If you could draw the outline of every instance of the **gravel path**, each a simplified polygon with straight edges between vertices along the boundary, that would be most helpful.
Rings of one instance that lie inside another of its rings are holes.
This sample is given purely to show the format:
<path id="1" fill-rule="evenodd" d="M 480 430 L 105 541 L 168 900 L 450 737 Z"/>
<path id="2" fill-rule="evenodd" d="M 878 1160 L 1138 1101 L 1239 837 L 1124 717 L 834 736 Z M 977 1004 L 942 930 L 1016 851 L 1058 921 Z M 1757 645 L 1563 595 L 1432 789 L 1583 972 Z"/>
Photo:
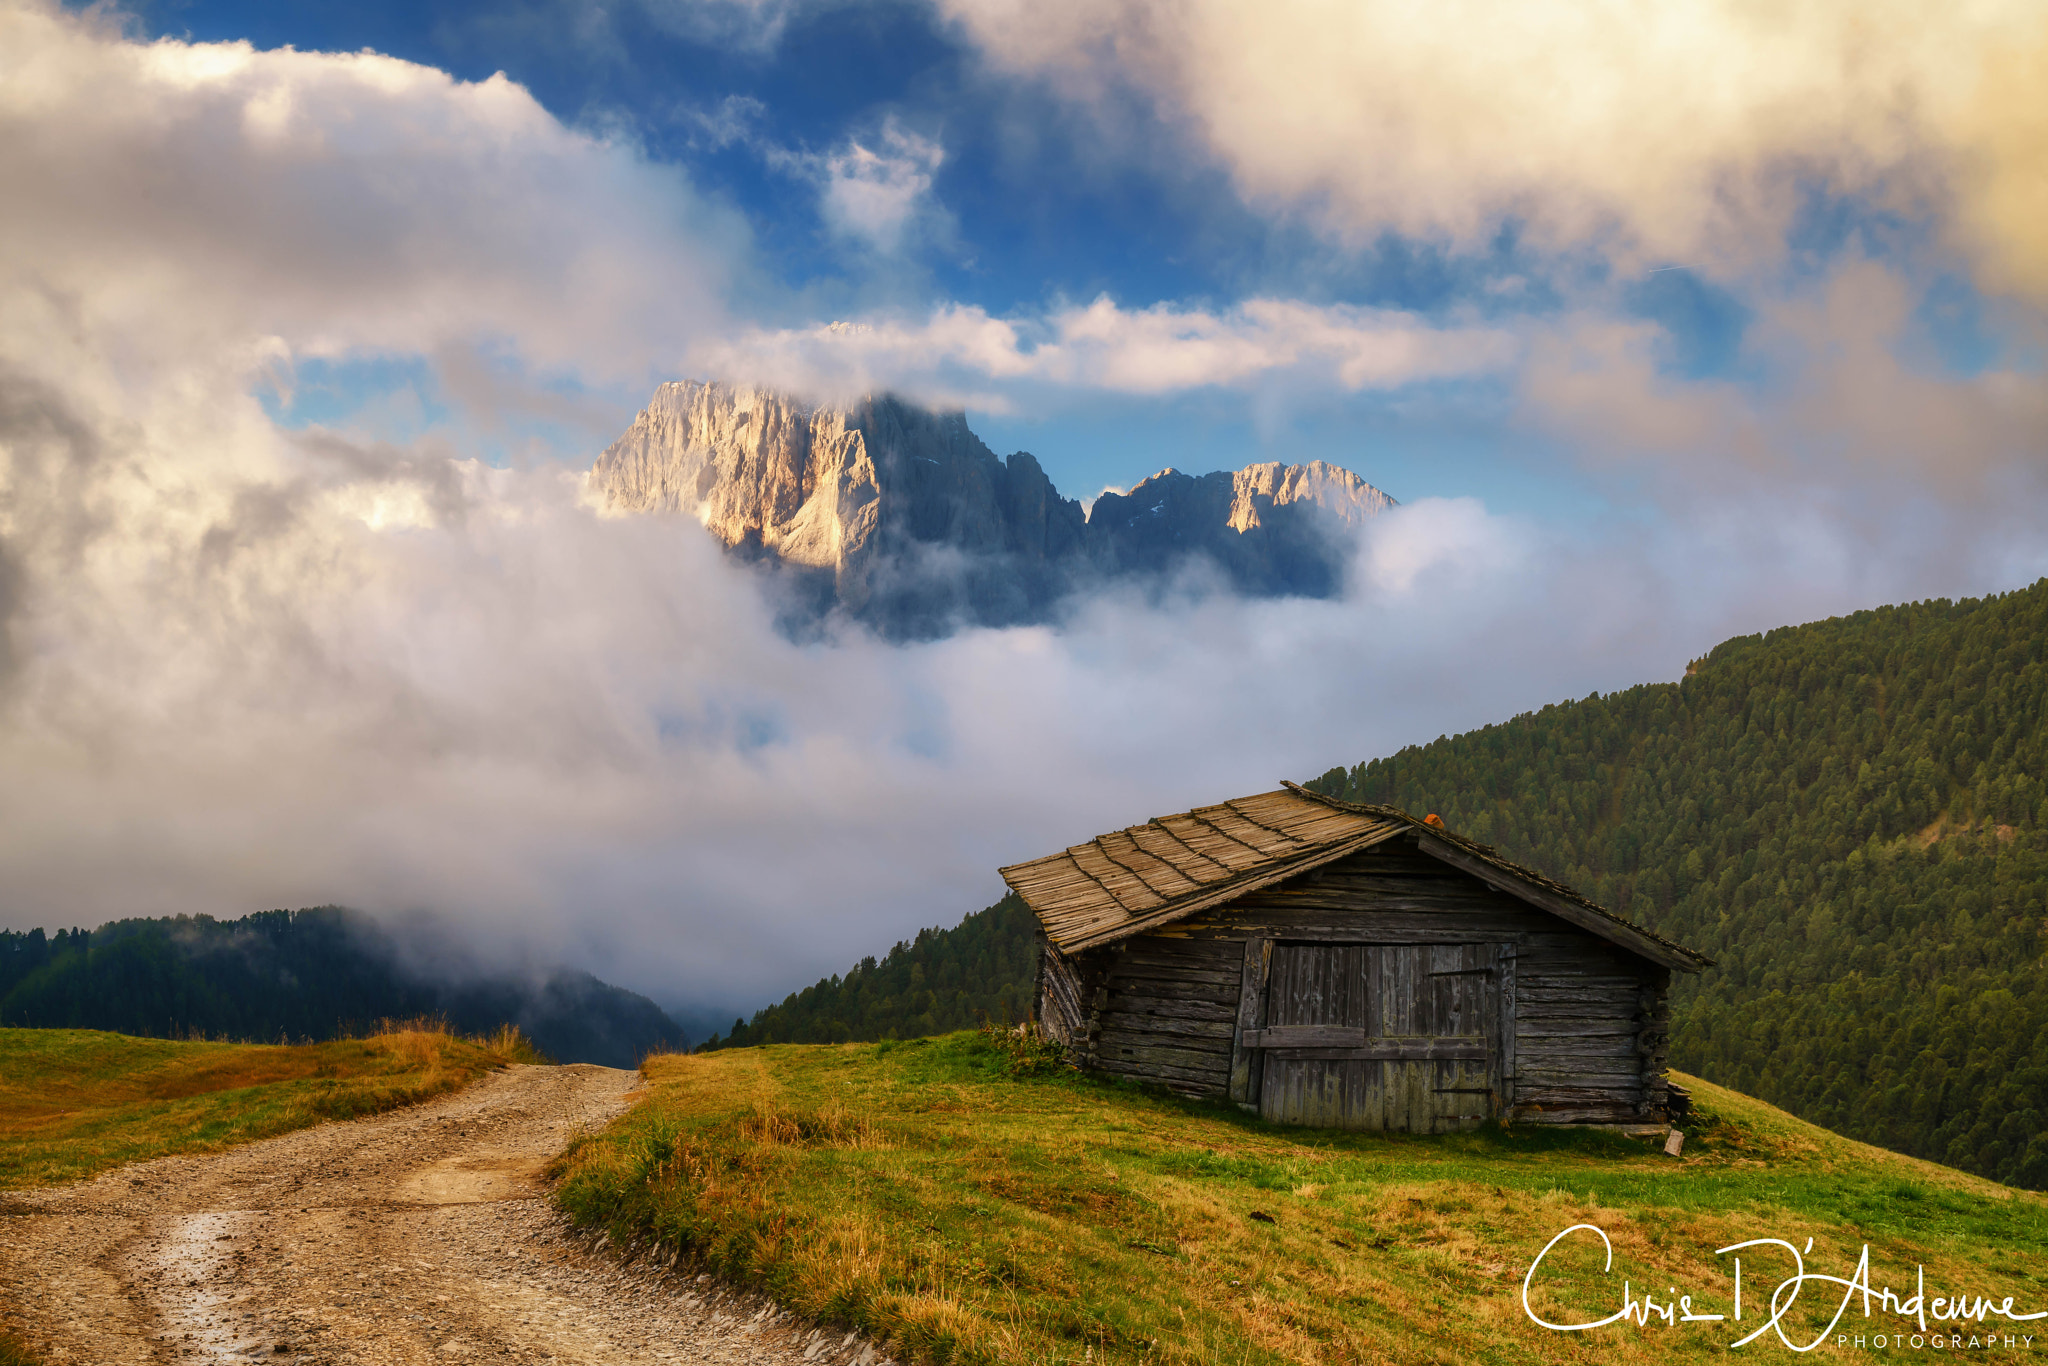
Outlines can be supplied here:
<path id="1" fill-rule="evenodd" d="M 591 1066 L 509 1068 L 449 1097 L 374 1118 L 322 1126 L 210 1156 L 170 1158 L 124 1168 L 79 1185 L 0 1196 L 0 1317 L 56 1363 L 283 1363 L 403 1366 L 426 1362 L 709 1363 L 879 1362 L 879 1355 L 859 1341 L 793 1322 L 769 1304 L 592 1250 L 544 1200 L 541 1169 L 577 1130 L 597 1128 L 624 1109 L 636 1074 Z"/>

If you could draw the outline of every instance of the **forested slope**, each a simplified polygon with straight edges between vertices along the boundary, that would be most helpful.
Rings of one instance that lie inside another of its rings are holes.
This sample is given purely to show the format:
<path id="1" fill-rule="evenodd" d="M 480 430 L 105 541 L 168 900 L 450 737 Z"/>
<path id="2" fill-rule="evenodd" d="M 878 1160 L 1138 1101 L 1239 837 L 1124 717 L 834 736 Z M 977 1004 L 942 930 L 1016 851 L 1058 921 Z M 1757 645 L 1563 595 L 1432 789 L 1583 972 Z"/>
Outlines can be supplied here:
<path id="1" fill-rule="evenodd" d="M 334 906 L 296 911 L 276 910 L 225 921 L 205 916 L 117 921 L 94 930 L 0 932 L 0 1026 L 87 1028 L 145 1036 L 318 1041 L 374 1027 L 380 1019 L 442 1014 L 459 1032 L 488 1033 L 502 1023 L 516 1024 L 545 1052 L 558 1060 L 633 1067 L 648 1051 L 684 1044 L 682 1032 L 652 1001 L 580 972 L 560 969 L 533 975 L 433 972 L 407 963 L 396 940 L 369 918 Z"/>
<path id="2" fill-rule="evenodd" d="M 1719 960 L 1716 969 L 1676 981 L 1673 1065 L 1762 1098 L 1845 1134 L 2018 1184 L 2048 1188 L 2048 785 L 2048 582 L 1997 598 L 1892 607 L 1728 641 L 1689 667 L 1684 679 L 1560 705 L 1324 776 L 1313 785 L 1334 795 L 1438 813 L 1452 826 Z M 763 1011 L 719 1043 L 864 1039 L 931 1033 L 1026 1012 L 1033 973 L 1031 917 L 1011 898 L 947 931 L 934 930 Z"/>
<path id="3" fill-rule="evenodd" d="M 1578 887 L 1603 904 L 1719 959 L 1719 967 L 1675 982 L 1672 1063 L 1849 1135 L 2021 1185 L 2048 1188 L 2048 981 L 2042 956 L 2048 924 L 2048 581 L 1996 598 L 1892 607 L 1728 641 L 1689 667 L 1682 681 L 1586 698 L 1326 775 L 1314 785 L 1333 795 L 1440 814 L 1450 826 Z"/>
<path id="4" fill-rule="evenodd" d="M 846 1042 L 927 1036 L 975 1025 L 986 1019 L 1009 1023 L 1029 1017 L 1034 970 L 1036 919 L 1017 897 L 1010 895 L 994 905 L 966 916 L 956 928 L 920 930 L 914 940 L 898 942 L 884 959 L 865 958 L 842 976 L 826 978 L 755 1014 L 751 1021 L 736 1020 L 726 1037 L 713 1036 L 705 1048 L 785 1042 Z"/>

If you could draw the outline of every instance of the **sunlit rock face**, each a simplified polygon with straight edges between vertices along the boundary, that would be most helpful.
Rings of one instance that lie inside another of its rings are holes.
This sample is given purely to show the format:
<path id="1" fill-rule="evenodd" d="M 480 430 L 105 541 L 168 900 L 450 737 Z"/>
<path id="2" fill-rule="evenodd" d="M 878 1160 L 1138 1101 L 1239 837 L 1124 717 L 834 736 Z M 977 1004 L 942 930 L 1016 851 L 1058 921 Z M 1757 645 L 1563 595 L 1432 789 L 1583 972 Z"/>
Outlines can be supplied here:
<path id="1" fill-rule="evenodd" d="M 599 457 L 590 474 L 596 491 L 615 511 L 684 513 L 703 523 L 730 551 L 781 571 L 797 620 L 843 611 L 892 638 L 930 638 L 965 625 L 1004 625 L 1051 619 L 1069 594 L 1108 578 L 1170 575 L 1193 555 L 1211 559 L 1234 588 L 1250 594 L 1327 596 L 1340 590 L 1350 531 L 1394 501 L 1348 471 L 1317 462 L 1299 466 L 1270 463 L 1196 478 L 1166 469 L 1124 495 L 1104 494 L 1086 516 L 1079 503 L 1061 495 L 1028 452 L 1000 458 L 970 431 L 961 412 L 937 413 L 883 394 L 842 406 L 821 405 L 753 386 L 689 381 L 664 384 L 627 432 Z"/>
<path id="2" fill-rule="evenodd" d="M 1340 591 L 1349 537 L 1366 519 L 1395 505 L 1390 497 L 1350 472 L 1318 461 L 1303 465 L 1267 463 L 1195 477 L 1167 468 L 1122 495 L 1106 492 L 1092 507 L 1087 529 L 1092 558 L 1098 567 L 1112 573 L 1165 573 L 1182 557 L 1199 553 L 1216 562 L 1239 591 L 1260 596 L 1331 596 Z"/>

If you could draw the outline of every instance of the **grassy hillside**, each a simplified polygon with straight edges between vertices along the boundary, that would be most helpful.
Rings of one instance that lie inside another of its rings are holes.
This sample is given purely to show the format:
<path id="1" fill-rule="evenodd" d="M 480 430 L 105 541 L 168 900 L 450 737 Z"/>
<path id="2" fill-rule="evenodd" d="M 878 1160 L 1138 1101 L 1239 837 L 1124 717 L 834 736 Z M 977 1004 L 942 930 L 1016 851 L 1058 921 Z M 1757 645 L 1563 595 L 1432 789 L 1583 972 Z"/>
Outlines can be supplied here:
<path id="1" fill-rule="evenodd" d="M 2014 1295 L 2016 1313 L 2048 1307 L 2048 1200 L 1841 1138 L 1695 1078 L 1698 1115 L 1682 1159 L 1607 1133 L 1484 1132 L 1430 1139 L 1277 1128 L 1240 1114 L 1065 1071 L 1009 1042 L 969 1033 L 909 1043 L 748 1049 L 650 1060 L 648 1097 L 610 1129 L 569 1151 L 558 1198 L 573 1216 L 650 1256 L 681 1259 L 763 1289 L 804 1313 L 881 1337 L 899 1358 L 919 1362 L 1654 1362 L 1720 1359 L 1738 1334 L 1719 1322 L 1552 1333 L 1527 1321 L 1519 1299 L 1523 1274 L 1551 1236 L 1578 1222 L 1596 1222 L 1614 1240 L 1615 1270 L 1605 1277 L 1590 1234 L 1553 1252 L 1531 1301 L 1555 1323 L 1612 1314 L 1626 1276 L 1634 1292 L 1690 1294 L 1696 1312 L 1729 1312 L 1728 1262 L 1713 1250 L 1749 1238 L 1814 1239 L 1809 1266 L 1844 1275 L 1868 1242 L 1875 1283 L 1908 1292 L 1921 1264 L 1931 1294 Z M 1747 1333 L 1790 1260 L 1759 1248 L 1745 1255 Z M 1888 1330 L 1859 1318 L 1851 1331 Z"/>
<path id="2" fill-rule="evenodd" d="M 83 1179 L 109 1167 L 181 1152 L 212 1151 L 334 1119 L 375 1113 L 451 1091 L 508 1062 L 538 1060 L 529 1043 L 509 1028 L 490 1039 L 464 1040 L 435 1027 L 402 1026 L 368 1037 L 297 1046 L 178 1042 L 83 1030 L 0 1029 L 0 1190 Z"/>
<path id="3" fill-rule="evenodd" d="M 1675 983 L 1673 1062 L 1847 1134 L 2032 1188 L 2048 1186 L 2048 749 L 2048 582 L 1997 598 L 1892 607 L 1725 642 L 1680 681 L 1587 698 L 1327 775 L 1315 785 L 1334 795 L 1439 813 L 1450 825 L 1581 888 L 1603 903 L 1718 959 L 1717 969 Z"/>
<path id="4" fill-rule="evenodd" d="M 751 1021 L 736 1020 L 727 1036 L 714 1036 L 703 1046 L 708 1049 L 769 1043 L 825 1043 L 925 1036 L 975 1026 L 983 1021 L 1014 1022 L 1029 1017 L 1036 950 L 1036 919 L 1017 897 L 1011 895 L 985 910 L 969 914 L 954 929 L 924 929 L 911 941 L 898 942 L 884 959 L 865 958 L 842 976 L 827 978 L 755 1014 Z"/>
<path id="5" fill-rule="evenodd" d="M 1853 1136 L 2033 1189 L 2048 1184 L 2048 703 L 2048 582 L 1998 598 L 1892 607 L 1723 643 L 1681 680 L 1562 705 L 1325 775 L 1313 785 L 1334 795 L 1441 814 L 1451 825 L 1718 959 L 1717 969 L 1675 983 L 1674 1063 Z M 798 994 L 733 1033 L 734 1042 L 828 1041 L 922 1034 L 1022 1012 L 1032 976 L 1029 915 L 997 906 Z"/>
<path id="6" fill-rule="evenodd" d="M 683 1033 L 652 1001 L 581 972 L 559 969 L 544 975 L 478 975 L 449 968 L 427 969 L 409 960 L 402 941 L 366 915 L 331 906 L 292 911 L 274 910 L 225 921 L 202 915 L 115 921 L 94 930 L 0 932 L 0 1026 L 101 1029 L 154 1037 L 218 1037 L 281 1041 L 343 1038 L 381 1019 L 439 1015 L 462 1031 L 482 1033 L 510 1021 L 557 1060 L 631 1067 L 648 1052 L 681 1046 Z"/>

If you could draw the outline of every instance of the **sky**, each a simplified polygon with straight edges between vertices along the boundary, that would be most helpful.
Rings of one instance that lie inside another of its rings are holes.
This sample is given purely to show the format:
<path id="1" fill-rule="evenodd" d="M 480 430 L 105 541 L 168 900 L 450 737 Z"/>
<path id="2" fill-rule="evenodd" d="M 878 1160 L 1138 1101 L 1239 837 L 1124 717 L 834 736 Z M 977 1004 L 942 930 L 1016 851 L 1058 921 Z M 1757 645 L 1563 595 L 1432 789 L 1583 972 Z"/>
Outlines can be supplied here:
<path id="1" fill-rule="evenodd" d="M 322 904 L 441 916 L 504 961 L 569 961 L 707 1019 L 752 1007 L 1000 895 L 996 868 L 1159 813 L 1266 788 L 1588 692 L 1671 678 L 1724 637 L 1892 601 L 2014 590 L 2047 573 L 2048 13 L 2035 3 L 1586 3 L 1526 5 L 1096 0 L 620 0 L 607 4 L 0 4 L 0 537 L 0 925 Z M 1272 459 L 1346 465 L 1402 503 L 1361 535 L 1345 594 L 1331 601 L 1245 602 L 1192 582 L 1161 600 L 1102 594 L 1054 625 L 891 646 L 852 629 L 801 644 L 776 635 L 758 583 L 687 523 L 603 516 L 581 475 L 663 379 L 765 382 L 824 399 L 880 388 L 959 408 L 996 451 L 1031 450 L 1067 495 Z"/>

